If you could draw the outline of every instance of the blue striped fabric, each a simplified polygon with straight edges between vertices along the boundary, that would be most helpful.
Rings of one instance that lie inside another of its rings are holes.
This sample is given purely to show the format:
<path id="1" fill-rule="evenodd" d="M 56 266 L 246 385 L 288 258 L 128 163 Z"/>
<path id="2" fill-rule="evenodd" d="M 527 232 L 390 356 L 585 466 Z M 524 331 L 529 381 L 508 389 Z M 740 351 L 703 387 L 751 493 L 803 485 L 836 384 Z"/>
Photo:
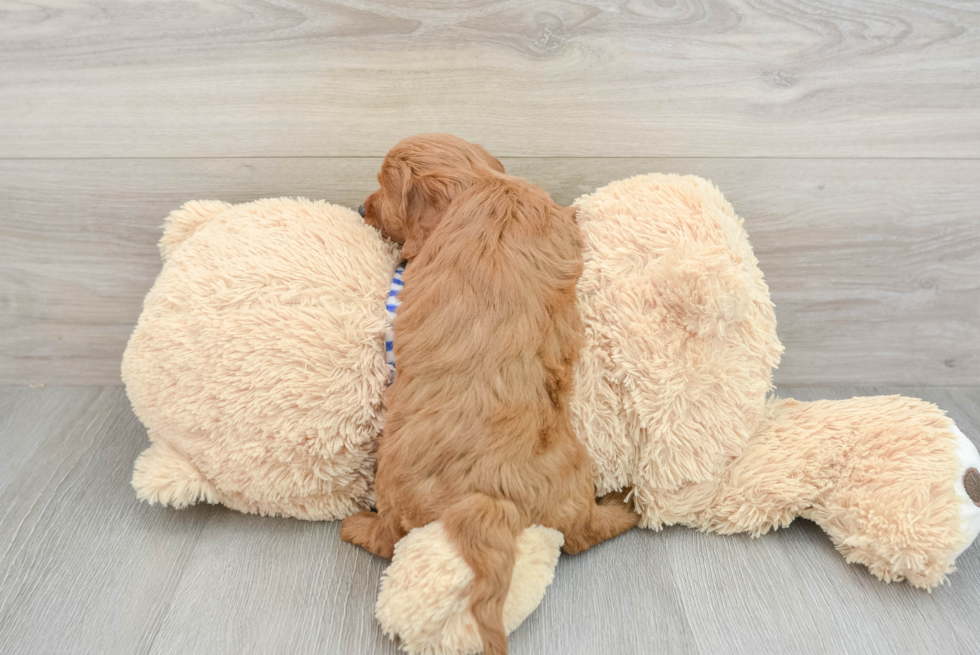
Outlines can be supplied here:
<path id="1" fill-rule="evenodd" d="M 405 262 L 401 262 L 395 270 L 386 301 L 387 324 L 385 334 L 385 342 L 386 360 L 390 368 L 389 385 L 394 381 L 396 373 L 393 346 L 394 337 L 393 324 L 400 301 L 398 297 L 401 291 L 404 287 L 403 278 L 405 267 Z"/>

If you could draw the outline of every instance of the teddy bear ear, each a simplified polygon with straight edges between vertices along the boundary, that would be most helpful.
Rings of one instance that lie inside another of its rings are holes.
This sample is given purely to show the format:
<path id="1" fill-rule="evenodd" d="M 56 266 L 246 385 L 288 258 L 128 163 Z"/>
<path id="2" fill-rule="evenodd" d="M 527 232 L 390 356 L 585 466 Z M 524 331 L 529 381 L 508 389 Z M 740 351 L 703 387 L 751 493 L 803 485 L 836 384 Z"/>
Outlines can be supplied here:
<path id="1" fill-rule="evenodd" d="M 194 200 L 186 203 L 180 208 L 170 213 L 166 219 L 163 227 L 164 233 L 158 245 L 162 259 L 165 263 L 183 242 L 209 221 L 230 209 L 233 205 L 221 201 L 209 200 Z"/>
<path id="2" fill-rule="evenodd" d="M 474 577 L 472 571 L 450 541 L 441 522 L 437 521 L 421 528 L 416 528 L 396 544 L 393 560 L 383 577 L 376 607 L 376 616 L 386 635 L 399 638 L 402 649 L 410 653 L 437 653 L 441 655 L 459 655 L 479 652 L 482 646 L 477 626 L 469 610 L 469 591 Z M 539 605 L 553 576 L 564 540 L 561 532 L 540 526 L 530 526 L 518 536 L 517 551 L 511 584 L 503 611 L 505 628 L 508 635 Z"/>

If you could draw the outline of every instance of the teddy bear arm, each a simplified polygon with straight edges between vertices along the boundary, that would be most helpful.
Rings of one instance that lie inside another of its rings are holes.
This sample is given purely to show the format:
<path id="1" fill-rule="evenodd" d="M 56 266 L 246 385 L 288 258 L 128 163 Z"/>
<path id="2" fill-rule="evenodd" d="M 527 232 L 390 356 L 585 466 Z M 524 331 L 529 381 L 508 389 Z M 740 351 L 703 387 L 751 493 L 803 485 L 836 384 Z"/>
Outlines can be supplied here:
<path id="1" fill-rule="evenodd" d="M 748 532 L 755 536 L 789 524 L 797 515 L 812 520 L 825 530 L 847 561 L 864 564 L 876 576 L 885 581 L 907 580 L 914 585 L 928 589 L 942 582 L 956 558 L 980 533 L 980 507 L 968 492 L 973 468 L 980 466 L 980 456 L 973 445 L 936 406 L 917 399 L 891 396 L 803 403 L 788 399 L 772 399 L 767 405 L 766 417 L 743 451 L 709 490 L 687 489 L 693 511 L 681 522 L 721 533 Z"/>
<path id="2" fill-rule="evenodd" d="M 834 462 L 835 481 L 801 515 L 822 526 L 847 561 L 865 564 L 874 575 L 887 582 L 905 580 L 914 586 L 930 589 L 941 583 L 954 568 L 954 561 L 980 534 L 980 488 L 971 495 L 965 487 L 980 466 L 980 457 L 975 446 L 938 407 L 921 400 L 898 396 L 886 396 L 807 404 L 811 420 L 821 420 L 828 428 L 821 437 L 842 443 L 844 458 Z"/>

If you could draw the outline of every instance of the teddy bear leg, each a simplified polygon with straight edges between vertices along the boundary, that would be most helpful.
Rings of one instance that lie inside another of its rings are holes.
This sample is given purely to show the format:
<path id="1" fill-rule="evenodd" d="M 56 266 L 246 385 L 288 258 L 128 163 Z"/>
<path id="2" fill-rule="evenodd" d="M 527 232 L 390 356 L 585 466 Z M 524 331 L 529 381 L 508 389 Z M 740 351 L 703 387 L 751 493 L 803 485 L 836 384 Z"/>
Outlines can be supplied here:
<path id="1" fill-rule="evenodd" d="M 803 515 L 819 524 L 830 536 L 847 561 L 864 564 L 876 576 L 887 582 L 903 580 L 927 590 L 943 582 L 953 568 L 954 559 L 974 540 L 980 530 L 980 512 L 971 495 L 979 496 L 980 459 L 974 446 L 936 406 L 918 399 L 890 396 L 821 403 L 810 415 L 825 427 L 819 438 L 840 444 L 837 454 L 826 461 L 824 468 L 835 476 Z"/>
<path id="2" fill-rule="evenodd" d="M 131 483 L 140 499 L 153 504 L 158 503 L 180 509 L 204 501 L 213 504 L 219 503 L 219 495 L 213 484 L 199 471 L 187 457 L 162 441 L 156 441 L 141 454 L 136 462 Z"/>
<path id="3" fill-rule="evenodd" d="M 765 419 L 742 451 L 717 479 L 663 495 L 639 488 L 640 500 L 658 512 L 663 524 L 678 523 L 721 533 L 747 532 L 755 536 L 790 524 L 798 515 L 820 524 L 848 562 L 864 564 L 876 576 L 886 581 L 907 580 L 916 587 L 931 588 L 942 582 L 953 569 L 953 561 L 976 538 L 980 527 L 980 510 L 973 497 L 980 495 L 980 459 L 974 446 L 936 406 L 918 399 L 892 396 L 803 403 L 790 399 L 773 399 L 767 402 Z"/>
<path id="4" fill-rule="evenodd" d="M 957 426 L 953 425 L 952 429 L 956 435 L 957 449 L 956 453 L 961 465 L 963 475 L 958 478 L 955 487 L 956 492 L 961 501 L 961 519 L 965 542 L 955 553 L 954 558 L 959 556 L 963 552 L 972 544 L 980 533 L 980 453 L 975 445 Z"/>
<path id="5" fill-rule="evenodd" d="M 470 592 L 474 577 L 473 572 L 450 540 L 440 520 L 410 531 L 397 545 L 392 562 L 384 574 L 376 606 L 376 616 L 385 634 L 390 637 L 398 637 L 400 648 L 409 653 L 424 653 L 428 655 L 461 655 L 480 652 L 483 643 L 469 607 Z M 517 537 L 515 561 L 509 589 L 503 608 L 503 619 L 506 633 L 510 634 L 540 603 L 553 577 L 563 541 L 562 532 L 539 526 L 530 526 Z"/>

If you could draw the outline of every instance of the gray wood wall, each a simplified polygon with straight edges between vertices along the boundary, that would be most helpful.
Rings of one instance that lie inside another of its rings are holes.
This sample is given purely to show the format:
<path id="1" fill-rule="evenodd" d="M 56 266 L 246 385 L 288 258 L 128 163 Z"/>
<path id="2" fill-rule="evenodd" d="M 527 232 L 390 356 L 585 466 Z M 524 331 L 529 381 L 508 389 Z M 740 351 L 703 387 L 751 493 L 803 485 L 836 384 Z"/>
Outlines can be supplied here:
<path id="1" fill-rule="evenodd" d="M 300 195 L 356 206 L 371 191 L 381 155 L 403 135 L 446 130 L 487 146 L 512 171 L 544 186 L 562 203 L 616 178 L 653 171 L 699 174 L 717 183 L 744 219 L 776 302 L 779 332 L 788 352 L 775 378 L 781 384 L 980 384 L 980 3 L 957 0 L 707 0 L 398 2 L 282 0 L 25 0 L 0 10 L 0 383 L 117 384 L 119 357 L 160 264 L 154 247 L 164 215 L 187 199 L 207 197 L 239 202 L 267 196 Z"/>

